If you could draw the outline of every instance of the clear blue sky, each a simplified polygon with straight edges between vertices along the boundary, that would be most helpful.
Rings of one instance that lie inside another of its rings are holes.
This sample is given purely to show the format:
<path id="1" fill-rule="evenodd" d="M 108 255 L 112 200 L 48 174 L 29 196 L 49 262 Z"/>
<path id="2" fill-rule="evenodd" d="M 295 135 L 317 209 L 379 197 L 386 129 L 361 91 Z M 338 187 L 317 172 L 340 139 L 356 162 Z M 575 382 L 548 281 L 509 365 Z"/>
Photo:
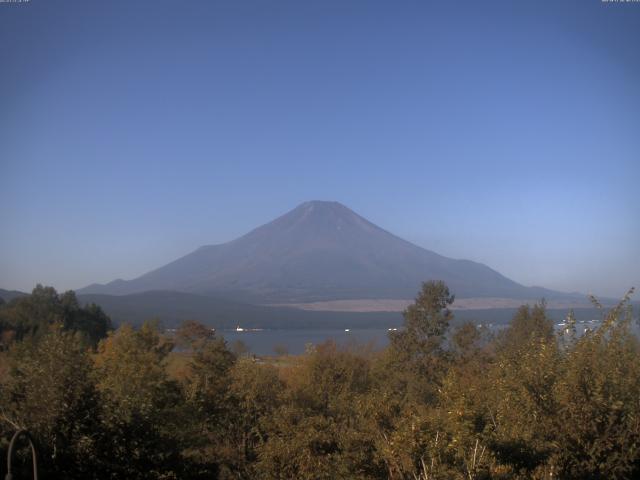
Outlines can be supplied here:
<path id="1" fill-rule="evenodd" d="M 228 241 L 309 199 L 337 200 L 399 236 L 445 255 L 482 261 L 522 284 L 618 296 L 630 285 L 640 286 L 640 3 L 603 3 L 599 0 L 503 1 L 248 1 L 34 0 L 20 4 L 0 4 L 0 287 L 27 290 L 39 281 L 63 290 L 119 278 L 130 279 L 204 245 Z"/>

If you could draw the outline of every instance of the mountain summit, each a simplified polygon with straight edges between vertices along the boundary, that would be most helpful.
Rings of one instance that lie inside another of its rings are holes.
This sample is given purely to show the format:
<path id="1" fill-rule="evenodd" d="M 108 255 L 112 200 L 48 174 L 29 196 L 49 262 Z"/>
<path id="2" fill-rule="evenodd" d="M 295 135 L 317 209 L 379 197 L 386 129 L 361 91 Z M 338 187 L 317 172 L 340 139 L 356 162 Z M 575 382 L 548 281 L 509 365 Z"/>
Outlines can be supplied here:
<path id="1" fill-rule="evenodd" d="M 168 290 L 226 297 L 261 303 L 289 303 L 347 299 L 408 299 L 413 297 L 424 280 L 443 279 L 458 297 L 547 298 L 557 296 L 556 292 L 534 287 L 524 287 L 482 264 L 466 260 L 453 260 L 417 246 L 398 237 L 375 225 L 338 202 L 310 201 L 235 240 L 219 245 L 204 246 L 185 256 L 130 281 L 118 280 L 105 285 L 93 284 L 78 292 L 122 295 L 153 290 Z"/>

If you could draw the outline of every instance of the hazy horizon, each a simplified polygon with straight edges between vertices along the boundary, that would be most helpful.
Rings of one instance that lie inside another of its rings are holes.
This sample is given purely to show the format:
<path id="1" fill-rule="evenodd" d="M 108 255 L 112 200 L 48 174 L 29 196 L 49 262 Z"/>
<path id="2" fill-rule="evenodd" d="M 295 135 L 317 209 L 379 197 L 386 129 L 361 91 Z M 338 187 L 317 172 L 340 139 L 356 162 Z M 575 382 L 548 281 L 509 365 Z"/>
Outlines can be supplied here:
<path id="1" fill-rule="evenodd" d="M 34 1 L 0 5 L 1 76 L 0 85 L 0 288 L 29 290 L 38 282 L 63 290 L 139 276 L 205 245 L 228 242 L 310 200 L 335 200 L 399 237 L 445 256 L 481 262 L 523 285 L 619 297 L 631 286 L 640 287 L 640 211 L 637 194 L 640 177 L 640 5 L 581 1 L 413 3 L 361 2 L 189 2 L 185 7 L 172 2 Z"/>

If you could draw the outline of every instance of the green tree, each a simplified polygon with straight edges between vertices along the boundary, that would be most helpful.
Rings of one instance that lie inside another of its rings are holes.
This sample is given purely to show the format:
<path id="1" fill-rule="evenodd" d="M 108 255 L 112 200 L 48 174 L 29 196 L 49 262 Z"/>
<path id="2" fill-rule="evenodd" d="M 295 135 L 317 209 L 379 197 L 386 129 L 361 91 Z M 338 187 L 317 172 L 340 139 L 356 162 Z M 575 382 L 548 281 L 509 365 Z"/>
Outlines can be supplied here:
<path id="1" fill-rule="evenodd" d="M 494 359 L 491 347 L 484 336 L 484 332 L 471 323 L 466 323 L 456 329 L 451 340 L 454 357 L 441 388 L 438 415 L 441 420 L 439 432 L 441 445 L 436 464 L 441 464 L 443 458 L 447 458 L 450 470 L 446 470 L 449 477 L 473 479 L 486 477 L 491 467 L 495 463 L 488 448 L 494 432 L 493 418 L 491 411 L 491 390 L 486 373 L 491 370 Z"/>
<path id="2" fill-rule="evenodd" d="M 110 319 L 99 306 L 94 303 L 90 303 L 84 307 L 80 306 L 74 291 L 68 291 L 59 296 L 60 305 L 62 309 L 63 326 L 67 330 L 81 332 L 88 342 L 95 347 L 101 339 L 105 338 L 112 327 Z"/>
<path id="3" fill-rule="evenodd" d="M 489 370 L 487 390 L 493 392 L 493 397 L 488 404 L 493 430 L 490 447 L 498 462 L 508 467 L 513 475 L 523 475 L 525 479 L 530 475 L 547 475 L 552 472 L 548 468 L 548 461 L 553 452 L 554 432 L 552 426 L 552 419 L 558 407 L 552 392 L 560 373 L 561 353 L 553 329 L 553 322 L 547 317 L 545 303 L 541 302 L 533 307 L 523 306 L 516 313 L 510 325 L 496 341 L 497 356 L 493 368 Z"/>
<path id="4" fill-rule="evenodd" d="M 37 285 L 30 295 L 16 298 L 0 309 L 0 326 L 3 339 L 20 340 L 26 337 L 45 334 L 51 325 L 59 323 L 66 330 L 81 332 L 87 342 L 95 346 L 100 339 L 104 338 L 111 327 L 111 321 L 101 308 L 94 304 L 90 304 L 84 307 L 80 306 L 73 291 L 69 291 L 59 295 L 54 288 Z"/>
<path id="5" fill-rule="evenodd" d="M 283 395 L 281 404 L 265 422 L 268 441 L 259 447 L 259 460 L 257 466 L 258 478 L 284 479 L 288 478 L 315 479 L 352 478 L 356 479 L 379 478 L 384 472 L 384 464 L 375 456 L 375 442 L 367 430 L 364 404 L 371 387 L 370 374 L 370 363 L 366 354 L 338 349 L 334 343 L 326 342 L 302 358 L 301 363 L 286 373 L 287 388 Z"/>
<path id="6" fill-rule="evenodd" d="M 404 320 L 404 329 L 396 332 L 391 332 L 390 338 L 389 367 L 392 371 L 392 377 L 397 382 L 393 389 L 400 392 L 406 391 L 412 397 L 418 401 L 432 404 L 437 401 L 438 388 L 446 372 L 449 356 L 443 345 L 453 315 L 448 307 L 453 303 L 454 299 L 445 283 L 441 281 L 424 282 L 421 290 L 414 303 L 403 312 Z"/>
<path id="7" fill-rule="evenodd" d="M 224 437 L 227 442 L 227 450 L 235 453 L 227 459 L 225 467 L 229 477 L 251 479 L 257 478 L 259 474 L 255 467 L 260 447 L 268 441 L 268 431 L 265 425 L 279 406 L 284 389 L 284 382 L 280 379 L 278 370 L 273 366 L 266 364 L 259 364 L 247 357 L 238 361 L 230 371 L 229 403 L 230 407 L 227 422 L 227 431 Z"/>
<path id="8" fill-rule="evenodd" d="M 181 456 L 183 448 L 179 441 L 178 431 L 182 428 L 181 405 L 183 401 L 178 384 L 169 379 L 165 369 L 167 356 L 173 347 L 172 343 L 161 336 L 155 323 L 147 322 L 137 330 L 128 325 L 124 325 L 100 342 L 94 364 L 94 373 L 101 402 L 101 415 L 100 457 L 97 462 L 98 468 L 107 478 L 179 478 L 187 464 Z"/>
<path id="9" fill-rule="evenodd" d="M 27 336 L 45 333 L 47 328 L 54 323 L 62 323 L 63 319 L 62 308 L 60 304 L 60 300 L 54 288 L 50 287 L 44 287 L 38 284 L 29 296 L 15 298 L 4 307 L 0 312 L 5 329 L 13 331 L 15 339 L 20 340 Z"/>
<path id="10" fill-rule="evenodd" d="M 564 359 L 562 379 L 554 387 L 559 409 L 554 416 L 557 448 L 553 460 L 561 477 L 581 479 L 615 479 L 638 478 L 640 474 L 640 344 L 637 337 L 631 332 L 632 312 L 628 302 L 633 290 L 631 290 L 618 305 L 604 315 L 602 324 L 598 329 L 575 340 Z"/>
<path id="11" fill-rule="evenodd" d="M 96 436 L 100 429 L 97 419 L 99 410 L 98 397 L 91 376 L 91 361 L 83 344 L 75 333 L 63 331 L 61 324 L 54 324 L 42 335 L 30 338 L 13 346 L 7 355 L 8 373 L 0 387 L 0 431 L 8 435 L 21 428 L 27 429 L 35 438 L 39 446 L 41 467 L 47 474 L 47 478 L 74 479 L 91 478 L 94 472 L 96 447 Z"/>
<path id="12" fill-rule="evenodd" d="M 228 348 L 225 340 L 204 325 L 191 321 L 182 324 L 176 335 L 189 350 L 190 356 L 182 386 L 185 400 L 184 409 L 187 420 L 183 422 L 181 436 L 191 444 L 185 453 L 192 463 L 199 464 L 203 472 L 216 472 L 216 475 L 222 476 L 234 471 L 239 462 L 238 448 L 229 434 L 235 416 L 235 405 L 231 404 L 229 390 L 231 382 L 230 372 L 237 358 Z"/>

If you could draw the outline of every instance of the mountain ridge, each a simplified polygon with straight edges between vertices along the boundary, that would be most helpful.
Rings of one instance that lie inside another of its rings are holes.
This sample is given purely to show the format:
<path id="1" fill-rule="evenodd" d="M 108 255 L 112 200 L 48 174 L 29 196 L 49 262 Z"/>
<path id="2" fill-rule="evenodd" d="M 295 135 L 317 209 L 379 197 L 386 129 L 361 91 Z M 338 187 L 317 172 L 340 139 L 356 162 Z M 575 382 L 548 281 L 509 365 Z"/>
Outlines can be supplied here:
<path id="1" fill-rule="evenodd" d="M 3 301 L 8 302 L 14 299 L 14 298 L 18 298 L 29 295 L 28 294 L 28 293 L 16 290 L 12 290 L 2 289 L 0 287 L 0 297 Z"/>
<path id="2" fill-rule="evenodd" d="M 433 279 L 444 280 L 458 297 L 550 298 L 575 296 L 538 287 L 525 287 L 483 264 L 469 260 L 448 258 L 409 242 L 378 226 L 338 202 L 317 200 L 303 203 L 292 210 L 234 240 L 222 244 L 202 246 L 182 257 L 131 280 L 119 279 L 104 285 L 94 284 L 78 290 L 79 294 L 127 295 L 152 290 L 171 290 L 202 295 L 213 295 L 255 303 L 292 303 L 347 299 L 386 298 L 411 299 L 423 281 Z"/>

